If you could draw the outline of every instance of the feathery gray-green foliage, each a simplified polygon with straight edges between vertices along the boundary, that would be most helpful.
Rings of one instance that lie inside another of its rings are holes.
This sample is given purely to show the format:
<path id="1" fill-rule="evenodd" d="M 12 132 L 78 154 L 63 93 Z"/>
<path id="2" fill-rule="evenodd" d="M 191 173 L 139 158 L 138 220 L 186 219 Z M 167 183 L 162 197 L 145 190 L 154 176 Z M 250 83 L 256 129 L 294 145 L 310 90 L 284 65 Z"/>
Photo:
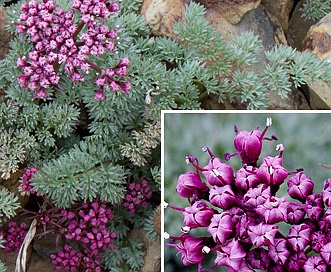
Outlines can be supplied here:
<path id="1" fill-rule="evenodd" d="M 302 16 L 306 19 L 314 20 L 318 20 L 325 16 L 330 12 L 331 8 L 331 1 L 329 0 L 307 0 L 303 5 L 303 7 L 299 10 L 302 12 Z"/>
<path id="2" fill-rule="evenodd" d="M 20 204 L 18 202 L 18 197 L 13 194 L 13 193 L 8 191 L 8 189 L 4 188 L 0 190 L 0 225 L 2 225 L 6 218 L 7 219 L 8 219 L 16 215 L 16 211 L 20 206 Z"/>

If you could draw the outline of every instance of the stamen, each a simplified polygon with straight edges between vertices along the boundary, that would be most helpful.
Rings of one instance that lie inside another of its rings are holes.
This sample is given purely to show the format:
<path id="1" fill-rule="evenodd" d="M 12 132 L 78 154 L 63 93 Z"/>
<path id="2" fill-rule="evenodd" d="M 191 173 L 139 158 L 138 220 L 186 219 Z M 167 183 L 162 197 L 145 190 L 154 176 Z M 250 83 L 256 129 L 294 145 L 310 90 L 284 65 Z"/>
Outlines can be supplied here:
<path id="1" fill-rule="evenodd" d="M 166 232 L 164 232 L 164 239 L 169 239 L 170 237 L 170 235 Z"/>
<path id="2" fill-rule="evenodd" d="M 181 231 L 184 233 L 190 233 L 188 232 L 192 229 L 188 226 L 185 226 L 181 228 Z"/>
<path id="3" fill-rule="evenodd" d="M 202 252 L 206 254 L 208 254 L 209 253 L 211 249 L 207 246 L 205 246 L 202 248 Z"/>
<path id="4" fill-rule="evenodd" d="M 212 169 L 212 171 L 211 171 L 214 177 L 218 177 L 220 175 L 217 169 Z"/>
<path id="5" fill-rule="evenodd" d="M 239 131 L 237 126 L 235 124 L 234 126 L 234 132 L 237 134 Z"/>
<path id="6" fill-rule="evenodd" d="M 215 158 L 215 157 L 208 147 L 206 147 L 206 146 L 202 148 L 203 153 L 204 152 L 208 152 L 208 153 L 212 159 Z"/>
<path id="7" fill-rule="evenodd" d="M 268 172 L 271 176 L 274 172 L 274 168 L 272 166 L 268 166 Z"/>
<path id="8" fill-rule="evenodd" d="M 272 118 L 271 117 L 267 117 L 266 126 L 269 127 L 272 125 Z"/>
<path id="9" fill-rule="evenodd" d="M 278 151 L 282 152 L 284 150 L 284 146 L 282 144 L 278 144 L 276 147 L 276 151 Z"/>
<path id="10" fill-rule="evenodd" d="M 170 205 L 166 202 L 163 202 L 163 207 L 166 208 Z"/>

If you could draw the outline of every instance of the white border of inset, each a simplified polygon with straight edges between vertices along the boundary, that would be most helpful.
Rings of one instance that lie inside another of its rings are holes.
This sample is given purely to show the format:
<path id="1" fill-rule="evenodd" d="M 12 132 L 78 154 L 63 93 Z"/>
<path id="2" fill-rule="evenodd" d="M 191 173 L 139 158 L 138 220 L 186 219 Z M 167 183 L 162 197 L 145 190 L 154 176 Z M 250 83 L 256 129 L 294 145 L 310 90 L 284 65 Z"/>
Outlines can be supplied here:
<path id="1" fill-rule="evenodd" d="M 161 113 L 161 272 L 171 272 L 164 270 L 164 209 L 163 205 L 164 201 L 164 114 L 176 114 L 180 113 L 187 114 L 194 113 L 205 114 L 203 113 L 212 114 L 230 114 L 228 113 L 235 114 L 276 114 L 280 113 L 285 114 L 283 113 L 294 114 L 307 114 L 322 113 L 327 114 L 327 113 L 331 114 L 331 110 L 162 110 Z"/>

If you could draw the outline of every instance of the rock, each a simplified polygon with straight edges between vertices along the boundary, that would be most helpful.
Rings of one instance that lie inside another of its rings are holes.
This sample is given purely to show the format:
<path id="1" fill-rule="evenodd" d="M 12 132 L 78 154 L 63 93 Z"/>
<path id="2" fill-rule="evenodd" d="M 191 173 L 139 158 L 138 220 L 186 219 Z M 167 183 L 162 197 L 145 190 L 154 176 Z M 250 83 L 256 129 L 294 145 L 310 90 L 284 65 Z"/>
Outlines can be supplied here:
<path id="1" fill-rule="evenodd" d="M 203 5 L 208 9 L 212 9 L 214 10 L 230 23 L 234 25 L 240 22 L 242 18 L 247 12 L 252 10 L 256 8 L 260 5 L 261 0 L 196 0 L 195 2 L 201 3 Z"/>
<path id="2" fill-rule="evenodd" d="M 139 242 L 144 243 L 146 255 L 145 256 L 145 264 L 142 270 L 142 272 L 157 272 L 161 271 L 161 245 L 160 241 L 152 241 L 146 236 L 146 232 L 141 228 L 139 229 L 133 229 L 129 234 L 129 238 Z"/>
<path id="3" fill-rule="evenodd" d="M 324 82 L 316 82 L 316 83 L 308 85 L 309 95 L 309 100 L 310 106 L 312 110 L 327 110 L 331 109 L 331 90 L 329 85 L 328 85 Z"/>
<path id="4" fill-rule="evenodd" d="M 302 13 L 300 10 L 306 2 L 308 0 L 303 0 L 305 1 L 299 1 L 299 2 L 295 7 L 289 22 L 289 25 L 287 33 L 287 38 L 289 45 L 293 47 L 293 48 L 297 48 L 300 52 L 302 49 L 302 43 L 306 36 L 310 28 L 317 21 L 311 20 L 309 20 L 305 18 L 302 18 Z"/>
<path id="5" fill-rule="evenodd" d="M 5 11 L 3 7 L 0 7 L 0 38 L 1 36 L 0 43 L 0 60 L 5 58 L 5 53 L 6 55 L 9 51 L 9 42 L 11 39 L 12 38 L 10 34 L 5 28 Z"/>
<path id="6" fill-rule="evenodd" d="M 161 235 L 161 204 L 156 210 L 153 217 L 153 222 L 154 228 L 156 232 L 160 237 Z"/>
<path id="7" fill-rule="evenodd" d="M 324 17 L 318 22 L 311 27 L 306 36 L 303 42 L 302 47 L 303 50 L 307 50 L 315 54 L 321 59 L 331 58 L 331 13 L 330 13 Z"/>
<path id="8" fill-rule="evenodd" d="M 173 26 L 174 22 L 181 18 L 185 4 L 185 0 L 145 0 L 143 4 L 141 9 L 141 13 L 143 16 L 146 22 L 150 27 L 151 31 L 154 35 L 165 35 L 172 38 L 175 38 L 175 34 L 173 32 Z"/>
<path id="9" fill-rule="evenodd" d="M 48 233 L 47 235 L 43 235 L 40 237 L 36 237 L 34 240 L 33 244 L 33 248 L 39 255 L 45 259 L 47 259 L 51 260 L 50 255 L 58 252 L 62 250 L 62 238 L 58 239 L 58 244 L 57 242 L 57 238 L 58 234 L 52 233 Z M 71 243 L 70 246 L 75 249 L 78 249 L 76 243 Z"/>
<path id="10" fill-rule="evenodd" d="M 268 13 L 277 18 L 284 32 L 287 33 L 288 29 L 288 25 L 290 16 L 290 13 L 294 5 L 294 0 L 262 0 L 261 4 L 267 9 Z"/>
<path id="11" fill-rule="evenodd" d="M 311 26 L 302 44 L 302 50 L 306 50 L 316 55 L 321 59 L 326 59 L 331 60 L 331 12 L 315 24 Z M 308 84 L 308 97 L 310 105 L 312 109 L 331 109 L 331 88 L 326 83 L 322 82 L 317 82 L 313 84 Z"/>

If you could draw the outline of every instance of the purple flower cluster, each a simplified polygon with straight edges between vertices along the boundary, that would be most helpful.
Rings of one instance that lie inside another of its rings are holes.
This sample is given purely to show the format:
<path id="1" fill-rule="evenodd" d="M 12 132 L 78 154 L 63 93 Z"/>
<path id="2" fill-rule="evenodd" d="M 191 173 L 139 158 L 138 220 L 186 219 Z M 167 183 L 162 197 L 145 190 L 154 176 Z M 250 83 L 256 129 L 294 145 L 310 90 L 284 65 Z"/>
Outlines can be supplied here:
<path id="1" fill-rule="evenodd" d="M 324 272 L 331 268 L 331 179 L 325 180 L 322 192 L 318 194 L 313 192 L 314 182 L 304 174 L 302 168 L 289 173 L 283 166 L 283 154 L 284 148 L 282 144 L 278 144 L 276 148 L 280 155 L 265 157 L 258 166 L 258 160 L 261 153 L 264 136 L 272 120 L 268 119 L 266 128 L 262 133 L 257 129 L 250 132 L 244 131 L 238 132 L 234 139 L 234 145 L 238 152 L 232 155 L 225 153 L 225 159 L 229 160 L 231 156 L 240 155 L 242 162 L 242 167 L 236 171 L 227 163 L 215 157 L 209 149 L 205 147 L 203 151 L 208 152 L 211 158 L 209 162 L 205 167 L 201 167 L 197 159 L 191 155 L 187 156 L 187 162 L 192 164 L 196 171 L 183 174 L 179 177 L 176 189 L 180 196 L 189 199 L 190 205 L 184 209 L 165 204 L 166 207 L 180 211 L 184 218 L 181 236 L 171 236 L 166 233 L 165 238 L 171 239 L 167 246 L 175 247 L 181 255 L 182 263 L 186 265 L 198 264 L 198 271 L 210 271 L 219 266 L 225 266 L 230 271 L 253 271 L 257 269 L 266 271 L 303 271 Z M 215 252 L 214 265 L 208 270 L 204 268 L 202 263 L 205 257 L 210 252 Z M 203 227 L 207 230 L 208 235 L 197 238 L 190 234 L 190 230 Z M 291 199 L 286 196 L 280 197 L 276 196 L 279 186 L 286 181 L 287 185 L 287 191 Z M 288 233 L 282 233 L 278 223 L 287 224 L 289 229 Z M 269 140 L 277 139 L 272 136 Z"/>
<path id="2" fill-rule="evenodd" d="M 64 250 L 57 253 L 51 255 L 52 263 L 55 267 L 55 270 L 60 271 L 62 270 L 75 272 L 80 270 L 76 268 L 79 267 L 82 257 L 83 259 L 83 254 L 73 249 L 68 245 L 65 245 L 63 248 Z"/>
<path id="3" fill-rule="evenodd" d="M 36 194 L 36 193 L 33 188 L 33 187 L 30 182 L 34 175 L 38 170 L 36 168 L 32 168 L 30 169 L 26 169 L 26 170 L 22 177 L 21 182 L 20 188 L 19 188 L 23 195 L 26 194 Z"/>
<path id="4" fill-rule="evenodd" d="M 18 252 L 24 240 L 25 236 L 27 232 L 27 227 L 26 223 L 22 222 L 18 226 L 17 223 L 13 221 L 9 221 L 7 225 L 8 226 L 8 230 L 7 231 L 3 231 L 3 229 L 0 233 L 0 236 L 3 236 L 4 244 L 4 251 L 7 252 Z"/>
<path id="5" fill-rule="evenodd" d="M 51 256 L 52 262 L 57 270 L 79 271 L 79 267 L 87 271 L 101 271 L 100 252 L 110 248 L 114 248 L 115 246 L 111 241 L 116 238 L 116 233 L 107 231 L 107 223 L 114 218 L 110 208 L 106 207 L 105 202 L 92 202 L 90 203 L 83 203 L 80 209 L 76 212 L 64 209 L 60 211 L 61 216 L 63 221 L 66 222 L 66 228 L 63 228 L 62 231 L 68 241 L 74 241 L 82 245 L 82 250 L 78 252 L 67 245 L 64 246 L 64 251 L 56 253 Z"/>
<path id="6" fill-rule="evenodd" d="M 128 58 L 121 59 L 117 66 L 104 71 L 93 63 L 88 58 L 89 55 L 98 56 L 103 55 L 107 49 L 113 52 L 115 45 L 114 40 L 119 39 L 115 29 L 111 29 L 102 22 L 120 10 L 117 2 L 107 3 L 107 0 L 94 0 L 90 1 L 86 0 L 73 0 L 72 6 L 71 10 L 65 11 L 61 8 L 56 6 L 53 0 L 43 0 L 42 4 L 34 0 L 30 0 L 29 2 L 22 4 L 20 17 L 17 26 L 18 33 L 26 33 L 29 41 L 33 43 L 33 51 L 29 52 L 27 56 L 19 57 L 17 61 L 17 66 L 22 69 L 22 75 L 18 77 L 18 81 L 21 86 L 29 89 L 35 92 L 35 98 L 44 98 L 48 96 L 46 90 L 50 87 L 59 84 L 60 79 L 59 70 L 62 65 L 73 83 L 84 80 L 82 72 L 88 73 L 91 68 L 97 71 L 100 75 L 95 82 L 99 88 L 95 95 L 95 99 L 100 100 L 104 99 L 104 87 L 107 86 L 112 92 L 119 91 L 127 93 L 130 88 L 130 84 L 127 80 L 126 70 L 129 65 Z M 79 24 L 75 24 L 78 20 Z M 80 32 L 84 29 L 84 33 Z M 80 14 L 79 19 L 77 14 Z"/>
<path id="7" fill-rule="evenodd" d="M 128 185 L 127 192 L 124 199 L 125 202 L 122 205 L 128 209 L 130 214 L 134 214 L 137 206 L 146 207 L 147 207 L 148 204 L 147 199 L 151 198 L 152 194 L 152 192 L 146 180 L 142 180 L 141 183 L 131 183 Z"/>

